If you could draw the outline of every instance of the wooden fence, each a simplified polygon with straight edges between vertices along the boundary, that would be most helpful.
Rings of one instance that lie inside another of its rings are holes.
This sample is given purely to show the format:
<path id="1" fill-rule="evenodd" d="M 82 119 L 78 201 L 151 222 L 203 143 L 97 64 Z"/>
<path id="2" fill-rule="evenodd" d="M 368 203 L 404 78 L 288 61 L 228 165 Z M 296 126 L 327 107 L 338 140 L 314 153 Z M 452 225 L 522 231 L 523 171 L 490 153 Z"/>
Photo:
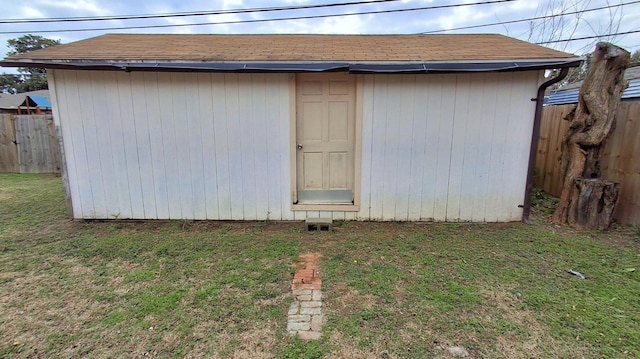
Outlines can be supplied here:
<path id="1" fill-rule="evenodd" d="M 51 115 L 22 115 L 0 114 L 0 173 L 60 173 L 62 164 L 55 124 Z"/>
<path id="2" fill-rule="evenodd" d="M 618 222 L 628 224 L 640 224 L 640 102 L 622 102 L 618 109 L 616 127 L 606 142 L 601 160 L 602 177 L 609 180 L 620 182 L 619 200 L 614 216 Z M 559 160 L 562 140 L 570 122 L 562 119 L 572 110 L 575 105 L 559 105 L 544 107 L 536 165 L 536 186 L 548 193 L 555 196 L 559 196 L 561 191 L 560 170 L 560 164 Z"/>

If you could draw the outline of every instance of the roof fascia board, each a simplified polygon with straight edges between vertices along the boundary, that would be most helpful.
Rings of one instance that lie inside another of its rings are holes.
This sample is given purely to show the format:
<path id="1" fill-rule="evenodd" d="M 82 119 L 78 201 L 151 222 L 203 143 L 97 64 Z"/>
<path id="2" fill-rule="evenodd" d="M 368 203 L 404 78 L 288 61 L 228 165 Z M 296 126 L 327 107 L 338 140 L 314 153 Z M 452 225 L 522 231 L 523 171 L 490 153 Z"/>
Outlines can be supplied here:
<path id="1" fill-rule="evenodd" d="M 535 70 L 579 66 L 582 60 L 578 57 L 560 59 L 524 60 L 437 62 L 336 62 L 135 62 L 113 61 L 63 61 L 41 60 L 19 61 L 6 59 L 0 62 L 0 66 L 33 67 L 41 67 L 55 69 L 61 69 L 123 71 L 129 71 L 228 72 L 308 72 L 349 71 L 355 73 L 440 73 L 463 72 L 487 72 Z"/>
<path id="2" fill-rule="evenodd" d="M 163 64 L 167 63 L 184 64 L 195 64 L 199 63 L 204 64 L 293 64 L 297 65 L 304 64 L 325 64 L 329 63 L 370 64 L 390 65 L 397 64 L 449 64 L 500 63 L 513 62 L 526 63 L 531 62 L 580 61 L 584 61 L 585 57 L 575 56 L 574 57 L 558 58 L 533 58 L 521 59 L 515 58 L 475 60 L 442 60 L 438 61 L 420 60 L 384 61 L 354 60 L 324 61 L 295 60 L 277 61 L 262 61 L 244 60 L 240 61 L 208 60 L 201 60 L 195 59 L 191 60 L 139 59 L 129 59 L 125 60 L 111 59 L 101 59 L 97 60 L 85 59 L 13 59 L 10 57 L 0 60 L 0 64 L 12 64 L 7 66 L 41 67 L 44 64 L 60 64 L 71 63 L 76 64 L 80 63 L 87 64 Z"/>

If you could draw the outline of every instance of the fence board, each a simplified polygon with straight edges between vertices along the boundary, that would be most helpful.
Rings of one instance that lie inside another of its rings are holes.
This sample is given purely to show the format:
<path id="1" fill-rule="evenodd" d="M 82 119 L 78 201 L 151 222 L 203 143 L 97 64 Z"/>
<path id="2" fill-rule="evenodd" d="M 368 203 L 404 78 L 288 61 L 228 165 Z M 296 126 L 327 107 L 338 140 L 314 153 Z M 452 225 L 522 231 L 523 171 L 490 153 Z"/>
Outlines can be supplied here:
<path id="1" fill-rule="evenodd" d="M 554 180 L 561 177 L 560 159 L 562 150 L 562 141 L 564 140 L 565 134 L 571 122 L 564 120 L 565 116 L 573 109 L 573 105 L 568 107 L 560 108 L 556 115 L 560 120 L 555 123 L 553 136 L 552 139 L 552 149 L 553 155 L 552 160 L 547 166 L 547 170 L 550 174 L 550 179 L 553 193 L 559 196 L 561 191 L 562 182 L 558 180 Z"/>
<path id="2" fill-rule="evenodd" d="M 638 138 L 640 131 L 640 102 L 622 102 L 619 107 L 617 113 L 617 125 L 604 146 L 601 161 L 602 178 L 620 182 L 619 200 L 614 216 L 618 222 L 628 224 L 640 224 L 640 142 Z M 561 189 L 559 159 L 562 139 L 569 125 L 569 121 L 563 121 L 564 116 L 576 105 L 570 105 L 549 106 L 544 108 L 539 145 L 547 149 L 538 151 L 538 155 L 546 158 L 538 158 L 536 162 L 536 171 L 538 175 L 536 182 L 537 187 L 554 196 L 559 196 Z"/>
<path id="3" fill-rule="evenodd" d="M 19 173 L 60 173 L 62 159 L 60 153 L 55 124 L 51 115 L 9 115 L 0 115 L 0 173 L 14 172 Z"/>
<path id="4" fill-rule="evenodd" d="M 19 172 L 18 159 L 18 151 L 16 143 L 14 121 L 11 114 L 0 114 L 0 173 L 15 173 Z"/>
<path id="5" fill-rule="evenodd" d="M 48 142 L 49 142 L 51 165 L 51 173 L 61 173 L 62 167 L 62 155 L 60 145 L 58 132 L 54 121 L 53 117 L 49 117 L 46 121 Z"/>
<path id="6" fill-rule="evenodd" d="M 547 168 L 546 163 L 548 160 L 548 156 L 549 146 L 550 140 L 549 135 L 551 132 L 548 127 L 551 125 L 550 121 L 541 121 L 540 135 L 538 143 L 538 150 L 536 156 L 536 183 L 543 183 L 547 174 L 543 171 Z"/>
<path id="7" fill-rule="evenodd" d="M 550 188 L 551 184 L 552 173 L 551 172 L 554 167 L 554 164 L 557 159 L 555 151 L 559 121 L 542 121 L 541 128 L 540 139 L 545 138 L 547 142 L 543 144 L 546 148 L 544 155 L 547 157 L 543 160 L 539 160 L 538 165 L 540 170 L 536 171 L 539 175 L 537 181 L 539 183 L 544 184 L 545 188 Z M 553 113 L 548 114 L 554 118 L 558 118 L 558 111 L 556 107 L 548 109 Z"/>

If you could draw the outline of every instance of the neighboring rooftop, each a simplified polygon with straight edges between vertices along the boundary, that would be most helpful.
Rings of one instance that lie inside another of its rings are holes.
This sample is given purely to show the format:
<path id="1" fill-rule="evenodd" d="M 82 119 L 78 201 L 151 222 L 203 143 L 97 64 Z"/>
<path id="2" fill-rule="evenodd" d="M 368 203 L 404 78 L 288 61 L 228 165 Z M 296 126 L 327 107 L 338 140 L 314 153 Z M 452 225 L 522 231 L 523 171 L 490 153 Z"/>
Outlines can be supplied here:
<path id="1" fill-rule="evenodd" d="M 632 81 L 630 80 L 640 79 L 640 66 L 637 66 L 626 69 L 624 73 L 624 78 L 627 80 Z M 578 81 L 566 85 L 561 88 L 558 89 L 558 91 L 564 90 L 579 89 L 582 85 L 583 81 Z"/>
<path id="2" fill-rule="evenodd" d="M 438 61 L 471 60 L 559 59 L 576 56 L 501 35 L 493 34 L 439 35 L 262 35 L 140 34 L 108 34 L 97 37 L 22 54 L 13 55 L 7 58 L 13 60 L 95 60 L 140 61 L 148 60 L 163 61 L 376 61 Z"/>
<path id="3" fill-rule="evenodd" d="M 551 92 L 545 99 L 544 105 L 551 105 L 572 104 L 578 102 L 579 92 L 582 85 L 583 81 L 577 81 Z M 629 85 L 620 98 L 624 101 L 637 101 L 640 97 L 640 66 L 625 69 L 624 78 L 629 81 Z"/>
<path id="4" fill-rule="evenodd" d="M 49 100 L 49 90 L 39 90 L 35 91 L 31 91 L 22 93 L 14 94 L 4 93 L 0 93 L 0 109 L 9 110 L 14 110 L 23 105 L 28 97 L 40 107 L 47 108 L 51 107 Z"/>

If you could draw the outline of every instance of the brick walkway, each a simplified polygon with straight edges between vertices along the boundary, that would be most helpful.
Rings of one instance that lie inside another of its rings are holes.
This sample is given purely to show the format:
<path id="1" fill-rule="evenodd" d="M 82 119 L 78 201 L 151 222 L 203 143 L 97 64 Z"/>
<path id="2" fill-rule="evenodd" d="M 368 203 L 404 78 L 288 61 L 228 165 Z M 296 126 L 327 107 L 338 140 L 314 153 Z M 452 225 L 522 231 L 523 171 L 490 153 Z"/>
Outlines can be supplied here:
<path id="1" fill-rule="evenodd" d="M 287 328 L 289 334 L 293 336 L 298 335 L 299 339 L 307 340 L 320 338 L 322 326 L 324 319 L 322 312 L 322 297 L 321 286 L 322 282 L 317 263 L 320 256 L 317 252 L 300 255 L 293 281 L 291 286 L 294 300 L 289 309 Z"/>

